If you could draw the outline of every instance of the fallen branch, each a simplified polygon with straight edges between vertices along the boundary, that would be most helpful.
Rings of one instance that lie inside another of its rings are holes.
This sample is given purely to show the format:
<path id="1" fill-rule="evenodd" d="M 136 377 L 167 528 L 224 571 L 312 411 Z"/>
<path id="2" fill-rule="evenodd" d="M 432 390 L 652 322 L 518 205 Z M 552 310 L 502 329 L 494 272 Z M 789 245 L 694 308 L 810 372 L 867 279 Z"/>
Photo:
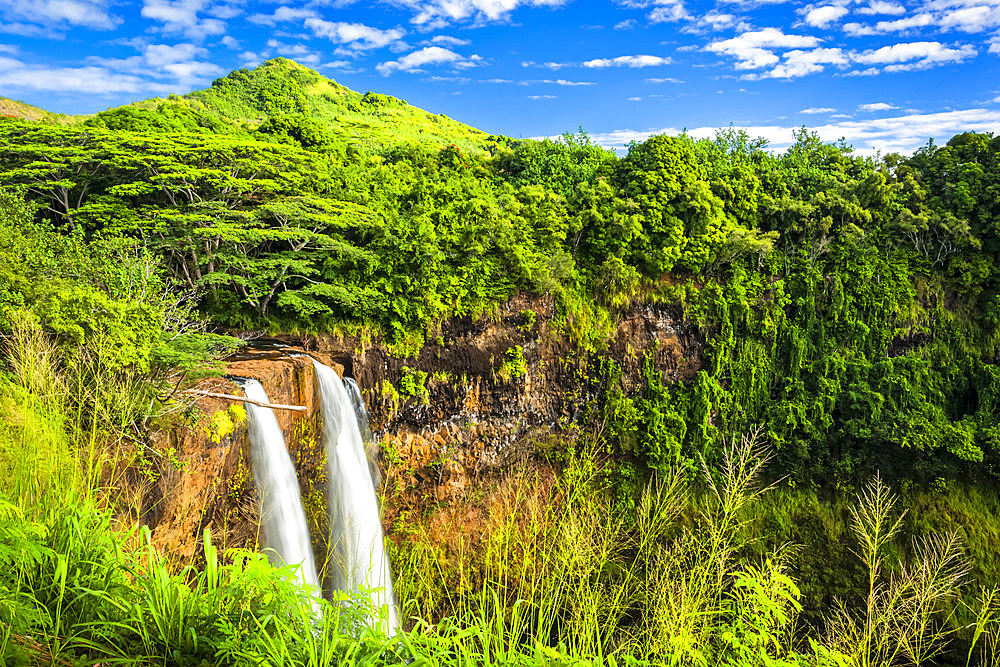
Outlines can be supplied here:
<path id="1" fill-rule="evenodd" d="M 196 395 L 226 400 L 249 403 L 256 406 L 274 409 L 290 410 L 297 411 L 307 411 L 308 407 L 304 406 L 277 404 L 260 401 L 244 397 L 202 390 L 193 389 L 189 389 L 181 392 Z"/>

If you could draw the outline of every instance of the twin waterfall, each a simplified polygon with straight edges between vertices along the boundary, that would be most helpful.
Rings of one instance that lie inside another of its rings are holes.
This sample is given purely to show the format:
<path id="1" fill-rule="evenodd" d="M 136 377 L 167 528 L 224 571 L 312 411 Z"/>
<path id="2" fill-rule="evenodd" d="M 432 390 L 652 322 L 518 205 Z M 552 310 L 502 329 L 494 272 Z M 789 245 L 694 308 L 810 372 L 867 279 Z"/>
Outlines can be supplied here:
<path id="1" fill-rule="evenodd" d="M 333 590 L 364 595 L 370 599 L 369 623 L 393 634 L 399 627 L 388 558 L 384 549 L 380 515 L 370 466 L 365 447 L 371 436 L 363 401 L 352 380 L 350 393 L 334 369 L 313 360 L 320 392 L 328 468 L 328 503 L 331 532 L 330 538 L 329 575 Z M 261 519 L 265 543 L 283 563 L 300 564 L 300 578 L 305 584 L 319 585 L 296 475 L 279 426 L 271 409 L 246 404 L 249 416 L 254 476 L 261 495 Z M 243 387 L 248 398 L 269 402 L 260 382 L 250 379 Z"/>

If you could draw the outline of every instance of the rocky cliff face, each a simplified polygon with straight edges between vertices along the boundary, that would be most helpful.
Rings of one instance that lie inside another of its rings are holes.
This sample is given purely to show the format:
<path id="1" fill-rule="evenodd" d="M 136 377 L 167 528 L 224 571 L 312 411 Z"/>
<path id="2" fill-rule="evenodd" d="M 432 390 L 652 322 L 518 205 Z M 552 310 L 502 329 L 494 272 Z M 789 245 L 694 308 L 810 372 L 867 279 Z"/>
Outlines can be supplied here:
<path id="1" fill-rule="evenodd" d="M 398 532 L 397 519 L 415 513 L 422 515 L 484 499 L 509 469 L 536 466 L 538 451 L 578 427 L 582 408 L 602 389 L 596 369 L 602 357 L 612 359 L 622 370 L 622 385 L 627 394 L 639 390 L 643 359 L 648 352 L 665 379 L 691 379 L 700 367 L 702 341 L 697 330 L 671 308 L 645 305 L 622 311 L 609 349 L 597 355 L 578 355 L 553 323 L 552 299 L 514 297 L 492 318 L 447 321 L 415 357 L 396 356 L 383 345 L 356 338 L 284 337 L 282 348 L 254 349 L 227 364 L 228 375 L 260 379 L 273 402 L 305 406 L 306 412 L 277 411 L 291 456 L 295 459 L 319 564 L 325 551 L 325 460 L 318 395 L 308 354 L 357 379 L 371 414 L 379 466 L 383 473 L 383 516 L 388 536 Z M 199 534 L 207 527 L 227 546 L 253 546 L 257 541 L 257 502 L 241 404 L 203 397 L 197 425 L 163 433 L 157 447 L 175 449 L 181 467 L 161 466 L 162 473 L 145 494 L 144 511 L 159 544 L 182 558 L 197 556 Z M 227 393 L 241 393 L 233 381 L 220 379 L 207 389 Z M 463 524 L 471 534 L 476 530 L 474 515 Z"/>

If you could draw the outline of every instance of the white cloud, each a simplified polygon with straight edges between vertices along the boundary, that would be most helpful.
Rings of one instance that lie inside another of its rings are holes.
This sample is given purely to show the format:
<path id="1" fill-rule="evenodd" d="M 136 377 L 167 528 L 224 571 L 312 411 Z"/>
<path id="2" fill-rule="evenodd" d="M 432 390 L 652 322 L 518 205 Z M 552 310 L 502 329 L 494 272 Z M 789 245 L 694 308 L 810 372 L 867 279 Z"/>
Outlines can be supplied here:
<path id="1" fill-rule="evenodd" d="M 846 7 L 834 5 L 825 5 L 823 6 L 809 8 L 805 11 L 804 18 L 805 23 L 810 26 L 824 28 L 837 21 L 849 12 Z"/>
<path id="2" fill-rule="evenodd" d="M 0 53 L 4 53 L 8 54 L 15 55 L 19 52 L 19 47 L 15 45 L 0 44 Z"/>
<path id="3" fill-rule="evenodd" d="M 203 48 L 190 43 L 168 44 L 144 44 L 136 40 L 132 45 L 140 51 L 139 55 L 121 59 L 105 59 L 94 57 L 87 59 L 91 65 L 104 69 L 109 72 L 134 76 L 146 81 L 156 90 L 161 91 L 169 88 L 169 92 L 182 92 L 203 83 L 226 72 L 216 64 L 201 59 L 208 56 L 209 52 Z M 170 85 L 163 83 L 154 83 L 156 79 L 173 81 Z"/>
<path id="4" fill-rule="evenodd" d="M 421 71 L 420 68 L 426 65 L 440 65 L 445 64 L 462 69 L 476 66 L 483 60 L 480 56 L 474 55 L 467 58 L 453 51 L 432 45 L 411 53 L 395 61 L 388 61 L 380 64 L 375 68 L 381 75 L 386 76 L 396 71 Z"/>
<path id="5" fill-rule="evenodd" d="M 648 16 L 649 20 L 654 23 L 674 22 L 689 19 L 690 15 L 684 5 L 683 0 L 659 0 Z"/>
<path id="6" fill-rule="evenodd" d="M 243 10 L 239 6 L 223 4 L 210 5 L 206 10 L 207 14 L 215 18 L 226 20 L 231 19 L 242 14 Z"/>
<path id="7" fill-rule="evenodd" d="M 402 4 L 415 12 L 412 23 L 429 28 L 445 27 L 451 23 L 473 19 L 480 22 L 504 20 L 513 11 L 521 6 L 534 7 L 559 7 L 570 0 L 432 0 L 428 3 L 417 0 L 399 0 L 398 4 Z"/>
<path id="8" fill-rule="evenodd" d="M 645 83 L 652 83 L 656 84 L 663 83 L 667 83 L 682 84 L 686 82 L 682 80 L 672 77 L 664 77 L 660 78 L 651 78 L 645 79 Z"/>
<path id="9" fill-rule="evenodd" d="M 637 21 L 634 19 L 628 19 L 620 22 L 614 25 L 614 30 L 629 30 L 634 29 L 637 25 Z"/>
<path id="10" fill-rule="evenodd" d="M 163 23 L 163 31 L 169 33 L 183 33 L 190 39 L 201 41 L 209 36 L 226 34 L 227 26 L 225 22 L 217 18 L 202 18 L 198 15 L 206 8 L 207 0 L 145 0 L 140 14 L 145 18 L 155 20 Z"/>
<path id="11" fill-rule="evenodd" d="M 800 114 L 825 114 L 835 112 L 836 110 L 835 108 L 823 107 L 811 107 L 806 109 L 800 110 Z"/>
<path id="12" fill-rule="evenodd" d="M 529 95 L 526 99 L 539 100 L 546 100 L 557 99 L 559 96 L 549 95 Z"/>
<path id="13" fill-rule="evenodd" d="M 957 48 L 949 48 L 939 42 L 919 42 L 901 43 L 888 46 L 854 55 L 854 60 L 862 64 L 879 65 L 887 65 L 885 71 L 894 72 L 928 68 L 936 65 L 961 62 L 976 55 L 977 51 L 971 45 L 961 45 Z"/>
<path id="14" fill-rule="evenodd" d="M 465 46 L 471 44 L 471 40 L 458 38 L 446 35 L 438 35 L 433 37 L 430 41 L 433 44 L 445 44 L 451 46 Z"/>
<path id="15" fill-rule="evenodd" d="M 893 20 L 878 21 L 873 25 L 854 22 L 845 24 L 844 29 L 847 34 L 854 36 L 863 36 L 917 31 L 922 29 L 944 31 L 955 30 L 971 33 L 979 33 L 1000 27 L 1000 3 L 996 0 L 925 0 L 919 10 L 914 14 Z M 887 3 L 881 8 L 901 16 L 905 11 L 896 11 L 901 6 Z M 859 13 L 875 13 L 862 11 Z"/>
<path id="16" fill-rule="evenodd" d="M 932 137 L 942 143 L 957 133 L 969 131 L 993 133 L 1000 124 L 1000 110 L 970 109 L 928 114 L 911 114 L 896 117 L 832 123 L 811 128 L 825 141 L 832 142 L 843 138 L 858 149 L 860 154 L 871 154 L 876 151 L 909 153 L 922 146 Z M 631 141 L 641 142 L 655 134 L 680 134 L 680 128 L 671 127 L 646 131 L 620 130 L 604 133 L 591 133 L 590 138 L 603 147 L 624 150 Z M 744 130 L 752 137 L 762 137 L 768 140 L 770 150 L 783 150 L 792 144 L 794 131 L 799 127 L 771 125 L 767 126 L 737 126 L 732 129 Z M 688 134 L 696 138 L 713 138 L 719 129 L 712 127 L 701 127 L 687 130 Z"/>
<path id="17" fill-rule="evenodd" d="M 143 79 L 132 74 L 111 71 L 109 68 L 96 66 L 72 67 L 46 67 L 29 65 L 13 58 L 0 57 L 0 88 L 6 89 L 61 93 L 77 93 L 89 95 L 108 96 L 120 93 L 130 93 L 149 92 L 153 86 Z"/>
<path id="18" fill-rule="evenodd" d="M 991 7 L 980 5 L 957 9 L 944 13 L 940 18 L 940 25 L 947 29 L 955 29 L 970 33 L 978 33 L 1000 25 L 1000 6 L 995 5 Z"/>
<path id="19" fill-rule="evenodd" d="M 849 61 L 846 55 L 838 48 L 819 48 L 811 50 L 793 50 L 784 54 L 785 61 L 760 77 L 763 78 L 795 78 L 822 71 L 825 65 L 831 64 L 838 65 L 847 65 Z M 752 74 L 746 78 L 753 78 Z"/>
<path id="20" fill-rule="evenodd" d="M 596 84 L 594 82 L 582 81 L 574 81 L 563 79 L 558 79 L 556 80 L 542 80 L 541 83 L 553 84 L 563 86 L 573 87 L 584 86 L 591 86 Z"/>
<path id="21" fill-rule="evenodd" d="M 874 103 L 862 104 L 858 106 L 858 110 L 869 112 L 890 110 L 899 108 L 899 107 L 883 102 Z"/>
<path id="22" fill-rule="evenodd" d="M 989 53 L 996 54 L 1000 55 L 1000 37 L 996 37 L 990 40 Z"/>
<path id="23" fill-rule="evenodd" d="M 595 59 L 583 62 L 582 66 L 588 68 L 597 68 L 620 67 L 639 68 L 653 66 L 660 66 L 669 64 L 673 61 L 668 57 L 662 57 L 650 55 L 628 55 L 607 59 Z"/>
<path id="24" fill-rule="evenodd" d="M 771 49 L 800 49 L 817 47 L 821 40 L 813 36 L 787 35 L 777 28 L 766 28 L 756 31 L 747 31 L 734 38 L 712 42 L 705 47 L 706 51 L 728 55 L 736 59 L 735 68 L 740 69 L 756 69 L 777 64 L 780 60 Z"/>
<path id="25" fill-rule="evenodd" d="M 274 26 L 279 23 L 300 21 L 309 18 L 318 16 L 316 11 L 308 7 L 296 8 L 283 5 L 279 7 L 271 14 L 253 14 L 246 19 L 250 22 L 259 25 Z"/>
<path id="26" fill-rule="evenodd" d="M 733 14 L 725 13 L 713 9 L 698 19 L 698 25 L 713 31 L 717 31 L 732 27 L 736 24 L 737 19 Z"/>
<path id="27" fill-rule="evenodd" d="M 104 30 L 114 29 L 122 23 L 122 19 L 109 13 L 105 2 L 98 0 L 0 0 L 0 8 L 6 16 L 22 18 L 28 21 L 50 27 L 69 25 Z"/>
<path id="28" fill-rule="evenodd" d="M 855 10 L 858 14 L 867 15 L 894 15 L 896 16 L 904 14 L 906 10 L 901 4 L 884 0 L 872 0 L 867 6 L 861 7 Z"/>
<path id="29" fill-rule="evenodd" d="M 321 63 L 322 56 L 308 45 L 301 43 L 285 43 L 273 38 L 267 41 L 268 51 L 265 51 L 263 55 L 268 58 L 278 55 L 284 57 L 309 65 L 316 67 Z"/>
<path id="30" fill-rule="evenodd" d="M 207 55 L 207 50 L 189 43 L 182 43 L 173 45 L 157 44 L 146 45 L 144 54 L 146 62 L 153 67 L 161 67 L 168 64 L 173 64 L 181 62 L 190 61 L 201 55 Z"/>
<path id="31" fill-rule="evenodd" d="M 627 101 L 634 102 L 638 102 L 643 100 L 643 98 L 641 97 L 631 97 L 627 98 Z"/>
<path id="32" fill-rule="evenodd" d="M 405 31 L 399 28 L 384 30 L 357 23 L 332 22 L 317 18 L 310 18 L 305 20 L 305 26 L 311 30 L 316 36 L 327 38 L 336 43 L 347 44 L 352 48 L 362 50 L 384 47 L 398 41 L 405 35 Z"/>

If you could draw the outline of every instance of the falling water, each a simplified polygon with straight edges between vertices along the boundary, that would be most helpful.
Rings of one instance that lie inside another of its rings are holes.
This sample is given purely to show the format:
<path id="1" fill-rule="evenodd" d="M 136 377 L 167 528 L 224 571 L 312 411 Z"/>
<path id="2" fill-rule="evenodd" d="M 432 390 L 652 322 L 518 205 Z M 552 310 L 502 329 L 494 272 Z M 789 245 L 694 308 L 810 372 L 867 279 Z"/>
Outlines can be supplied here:
<path id="1" fill-rule="evenodd" d="M 248 413 L 254 478 L 261 495 L 261 522 L 265 544 L 274 551 L 270 557 L 273 565 L 299 564 L 298 576 L 303 583 L 318 587 L 318 582 L 308 529 L 294 466 L 285 445 L 283 434 L 272 409 L 245 403 Z M 268 396 L 259 381 L 251 379 L 242 384 L 246 397 L 261 402 L 269 402 Z"/>
<path id="2" fill-rule="evenodd" d="M 351 399 L 340 377 L 333 369 L 314 361 L 321 394 L 328 462 L 329 502 L 332 552 L 331 573 L 334 589 L 352 592 L 363 590 L 368 592 L 373 607 L 379 613 L 370 617 L 370 623 L 385 623 L 384 629 L 391 633 L 398 629 L 398 617 L 393 591 L 388 558 L 384 550 L 380 515 L 362 435 Z"/>
<path id="3" fill-rule="evenodd" d="M 360 389 L 354 379 L 344 377 L 343 381 L 351 402 L 369 463 L 369 470 L 374 488 L 378 489 L 381 485 L 381 472 L 375 460 L 375 443 L 373 434 L 371 430 L 369 416 Z"/>

